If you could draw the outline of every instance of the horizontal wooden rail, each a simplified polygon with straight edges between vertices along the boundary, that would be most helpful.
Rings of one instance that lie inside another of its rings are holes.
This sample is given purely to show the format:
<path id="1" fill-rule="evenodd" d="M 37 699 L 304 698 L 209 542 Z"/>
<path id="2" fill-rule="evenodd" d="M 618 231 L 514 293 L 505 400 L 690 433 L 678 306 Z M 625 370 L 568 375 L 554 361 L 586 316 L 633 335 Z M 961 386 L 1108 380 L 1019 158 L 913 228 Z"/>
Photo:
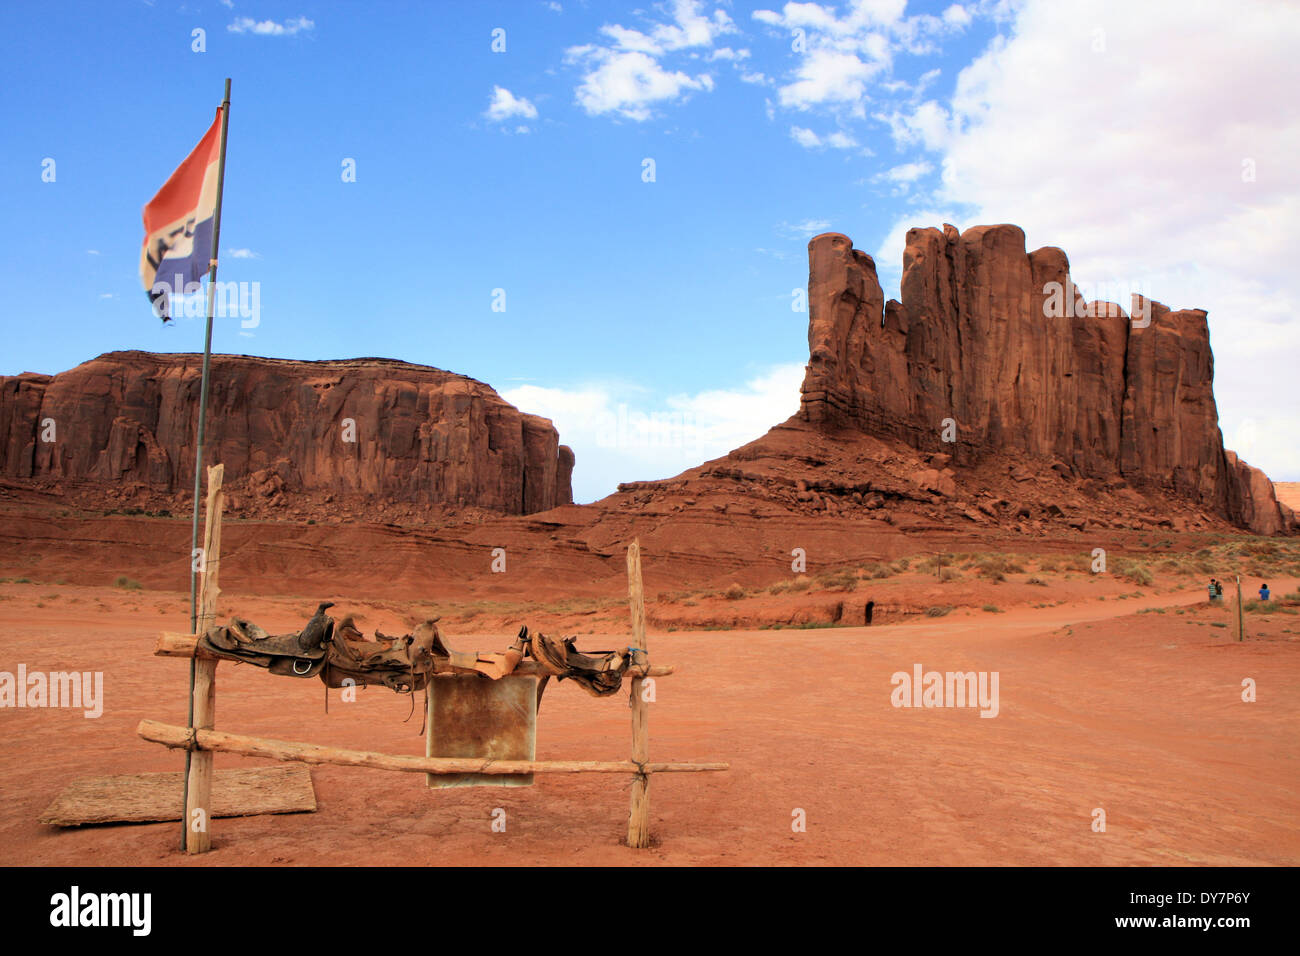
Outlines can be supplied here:
<path id="1" fill-rule="evenodd" d="M 161 632 L 155 646 L 154 655 L 159 657 L 207 660 L 229 660 L 198 647 L 196 635 L 173 632 Z M 523 660 L 518 663 L 512 673 L 521 676 L 554 676 L 544 667 L 534 660 Z M 628 675 L 651 677 L 669 676 L 675 672 L 675 665 L 650 665 L 647 672 L 643 674 L 640 668 L 629 669 Z M 475 673 L 471 669 L 454 667 L 447 665 L 434 673 Z"/>
<path id="2" fill-rule="evenodd" d="M 644 773 L 723 771 L 730 769 L 727 763 L 649 763 L 639 766 L 631 761 L 563 761 L 497 760 L 478 758 L 435 758 L 418 756 L 396 755 L 256 737 L 213 730 L 194 730 L 150 720 L 141 720 L 137 732 L 141 738 L 172 748 L 227 752 L 286 761 L 362 767 L 394 771 L 442 774 L 460 773 L 509 774 L 549 772 L 572 773 Z"/>

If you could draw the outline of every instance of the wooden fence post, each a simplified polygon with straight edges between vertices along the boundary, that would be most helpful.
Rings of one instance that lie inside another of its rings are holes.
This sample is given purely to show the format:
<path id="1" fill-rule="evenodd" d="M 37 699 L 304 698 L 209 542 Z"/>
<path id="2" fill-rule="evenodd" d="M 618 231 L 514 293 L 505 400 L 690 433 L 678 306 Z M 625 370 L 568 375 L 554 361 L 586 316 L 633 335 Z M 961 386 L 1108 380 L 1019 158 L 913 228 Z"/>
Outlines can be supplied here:
<path id="1" fill-rule="evenodd" d="M 208 492 L 203 553 L 203 573 L 197 631 L 200 635 L 214 625 L 220 592 L 219 581 L 221 539 L 221 522 L 224 500 L 222 489 L 224 465 L 218 464 L 207 469 Z M 185 813 L 187 853 L 194 854 L 210 851 L 211 796 L 213 773 L 213 752 L 196 750 L 191 755 Z M 214 727 L 217 659 L 196 659 L 193 698 L 193 724 L 196 729 L 210 730 Z"/>
<path id="2" fill-rule="evenodd" d="M 643 586 L 638 539 L 628 547 L 627 560 L 629 596 L 632 631 L 633 649 L 630 653 L 633 668 L 648 663 Z M 649 774 L 643 771 L 633 776 L 627 843 L 630 848 L 646 848 L 649 844 Z M 648 706 L 642 696 L 643 678 L 635 669 L 630 684 L 630 698 L 632 737 L 632 761 L 643 767 L 648 763 Z"/>

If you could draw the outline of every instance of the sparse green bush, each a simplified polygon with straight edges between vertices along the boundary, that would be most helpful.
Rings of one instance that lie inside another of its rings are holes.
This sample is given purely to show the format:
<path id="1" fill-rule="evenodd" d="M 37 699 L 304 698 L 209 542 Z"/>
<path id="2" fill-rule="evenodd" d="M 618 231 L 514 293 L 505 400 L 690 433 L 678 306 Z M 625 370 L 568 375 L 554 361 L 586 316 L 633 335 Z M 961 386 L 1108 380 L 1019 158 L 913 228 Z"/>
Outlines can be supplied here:
<path id="1" fill-rule="evenodd" d="M 744 597 L 746 593 L 745 589 L 736 583 L 732 583 L 723 593 L 723 597 L 728 600 L 737 600 Z"/>
<path id="2" fill-rule="evenodd" d="M 1045 586 L 1049 584 L 1036 576 L 1032 576 L 1027 579 L 1026 583 L 1030 585 Z"/>
<path id="3" fill-rule="evenodd" d="M 940 617 L 948 614 L 954 609 L 950 606 L 934 606 L 926 609 L 925 614 L 929 617 Z"/>
<path id="4" fill-rule="evenodd" d="M 828 590 L 853 590 L 857 584 L 857 575 L 852 569 L 842 569 L 837 571 L 829 572 L 818 576 L 817 583 Z"/>
<path id="5" fill-rule="evenodd" d="M 948 568 L 956 562 L 957 556 L 950 553 L 934 555 L 922 559 L 917 565 L 917 571 L 937 573 L 941 569 Z"/>
<path id="6" fill-rule="evenodd" d="M 1001 613 L 1000 609 L 996 605 L 990 604 L 986 604 L 982 606 L 982 610 L 986 612 L 993 613 Z"/>
<path id="7" fill-rule="evenodd" d="M 940 573 L 939 576 L 941 582 L 957 580 L 963 577 L 960 571 L 953 568 L 943 568 Z"/>
<path id="8" fill-rule="evenodd" d="M 1109 569 L 1115 576 L 1129 581 L 1140 586 L 1148 586 L 1152 584 L 1153 578 L 1145 563 L 1129 558 L 1118 557 L 1111 560 Z"/>
<path id="9" fill-rule="evenodd" d="M 123 575 L 117 577 L 114 582 L 114 586 L 122 589 L 131 590 L 140 590 L 142 586 L 138 582 Z"/>

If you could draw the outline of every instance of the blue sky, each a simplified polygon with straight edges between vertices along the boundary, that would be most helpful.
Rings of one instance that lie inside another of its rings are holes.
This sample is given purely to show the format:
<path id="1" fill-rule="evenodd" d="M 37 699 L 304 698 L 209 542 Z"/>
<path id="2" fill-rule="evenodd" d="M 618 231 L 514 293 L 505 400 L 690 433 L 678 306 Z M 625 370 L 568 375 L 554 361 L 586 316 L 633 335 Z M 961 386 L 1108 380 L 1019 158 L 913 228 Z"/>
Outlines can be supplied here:
<path id="1" fill-rule="evenodd" d="M 1268 142 L 1219 143 L 1220 154 L 1149 163 L 1168 118 L 1166 82 L 1144 94 L 1132 61 L 1147 58 L 1163 81 L 1192 82 L 1197 66 L 1188 48 L 1212 31 L 1178 36 L 1124 3 L 1061 5 L 877 1 L 836 4 L 519 2 L 493 3 L 122 2 L 9 4 L 0 9 L 4 80 L 0 87 L 0 285 L 8 292 L 0 373 L 61 371 L 107 350 L 200 351 L 201 319 L 159 324 L 139 283 L 140 209 L 207 128 L 227 75 L 233 82 L 220 278 L 260 284 L 259 324 L 218 319 L 213 350 L 305 359 L 378 355 L 438 366 L 484 380 L 525 410 L 550 416 L 577 454 L 575 497 L 592 501 L 622 481 L 666 476 L 731 449 L 793 413 L 806 349 L 806 313 L 792 310 L 792 291 L 807 283 L 805 241 L 817 231 L 840 230 L 878 258 L 887 295 L 896 295 L 902 236 L 907 226 L 1012 221 L 1026 227 L 1031 244 L 1065 247 L 1080 282 L 1128 277 L 1171 306 L 1210 308 L 1225 439 L 1276 479 L 1300 478 L 1294 401 L 1266 387 L 1259 363 L 1300 358 L 1293 321 L 1297 279 L 1261 268 L 1248 245 L 1294 239 L 1278 221 L 1300 193 L 1291 174 L 1238 190 L 1238 154 L 1283 159 L 1295 127 L 1293 106 L 1224 106 L 1223 128 L 1272 130 Z M 1295 72 L 1281 53 L 1294 36 L 1294 18 L 1242 25 L 1269 48 L 1222 67 Z M 1151 182 L 1190 191 L 1223 166 L 1225 198 L 1201 217 L 1173 202 Z M 1205 229 L 1248 265 L 1231 297 L 1208 273 L 1226 264 Z M 1105 136 L 1127 144 L 1136 128 L 1151 137 L 1149 150 L 1107 154 Z M 1065 148 L 1050 123 L 1074 116 L 1078 146 Z M 1224 362 L 1243 393 L 1225 401 Z M 644 416 L 662 423 L 654 438 L 636 428 Z M 1227 318 L 1239 322 L 1226 350 L 1219 343 Z M 356 182 L 343 182 L 343 161 L 355 160 Z M 41 181 L 44 160 L 55 160 L 55 181 Z M 504 30 L 504 52 L 493 51 L 494 30 Z"/>

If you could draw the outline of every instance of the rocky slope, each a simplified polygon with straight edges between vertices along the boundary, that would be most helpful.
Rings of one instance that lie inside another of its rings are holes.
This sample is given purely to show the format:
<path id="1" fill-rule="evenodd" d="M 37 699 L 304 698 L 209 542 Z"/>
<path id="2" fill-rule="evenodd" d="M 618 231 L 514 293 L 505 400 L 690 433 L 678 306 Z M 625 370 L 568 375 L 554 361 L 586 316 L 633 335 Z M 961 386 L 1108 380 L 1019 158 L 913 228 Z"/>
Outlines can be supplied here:
<path id="1" fill-rule="evenodd" d="M 1116 303 L 1084 303 L 1073 290 L 1066 253 L 1051 246 L 1026 254 L 1023 231 L 1013 225 L 977 226 L 962 232 L 947 226 L 910 230 L 907 236 L 900 301 L 885 302 L 873 260 L 842 234 L 822 234 L 809 242 L 810 358 L 798 418 L 819 427 L 845 427 L 897 441 L 962 468 L 1009 460 L 1039 472 L 1054 469 L 1066 476 L 1125 485 L 1151 495 L 1195 504 L 1259 534 L 1285 531 L 1294 516 L 1278 502 L 1268 478 L 1223 448 L 1213 391 L 1213 363 L 1205 311 L 1172 311 L 1156 301 L 1138 300 L 1132 317 Z"/>
<path id="2" fill-rule="evenodd" d="M 551 421 L 517 411 L 486 384 L 435 368 L 376 358 L 310 362 L 216 354 L 212 359 L 205 461 L 224 463 L 230 511 L 238 515 L 335 515 L 391 519 L 459 508 L 515 515 L 542 511 L 571 502 L 572 450 L 561 445 Z M 0 476 L 63 496 L 68 504 L 188 510 L 191 499 L 201 364 L 200 354 L 108 353 L 61 374 L 0 377 Z"/>

